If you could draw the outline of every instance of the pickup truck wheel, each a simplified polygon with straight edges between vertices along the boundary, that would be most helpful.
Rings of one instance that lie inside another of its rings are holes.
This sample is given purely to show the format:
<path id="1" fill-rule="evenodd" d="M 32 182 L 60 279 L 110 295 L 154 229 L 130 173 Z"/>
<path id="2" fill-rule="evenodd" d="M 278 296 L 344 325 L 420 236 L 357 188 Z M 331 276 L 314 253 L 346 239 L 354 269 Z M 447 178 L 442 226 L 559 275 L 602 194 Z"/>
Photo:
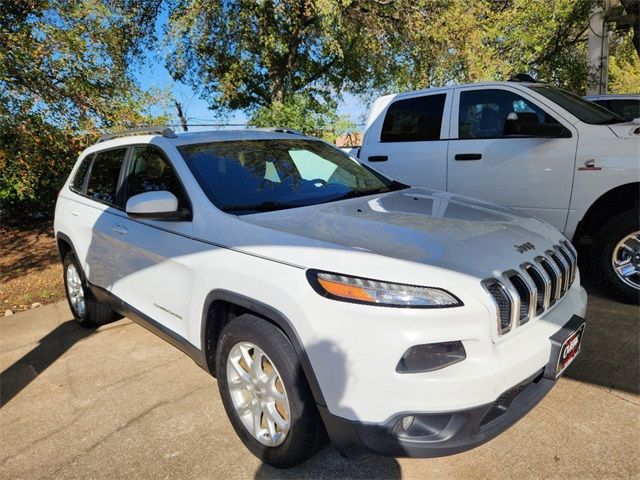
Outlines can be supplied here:
<path id="1" fill-rule="evenodd" d="M 71 310 L 76 321 L 83 327 L 94 327 L 112 320 L 116 317 L 115 313 L 107 306 L 97 301 L 93 296 L 87 286 L 82 270 L 79 266 L 75 256 L 71 251 L 65 255 L 63 262 L 64 281 L 66 296 Z"/>
<path id="2" fill-rule="evenodd" d="M 274 325 L 256 316 L 246 314 L 236 318 L 224 327 L 218 345 L 216 363 L 220 393 L 227 414 L 238 436 L 252 453 L 266 463 L 278 468 L 292 467 L 310 458 L 322 445 L 324 437 L 324 428 L 295 351 L 285 334 Z"/>
<path id="3" fill-rule="evenodd" d="M 638 210 L 629 210 L 614 217 L 604 224 L 594 237 L 592 259 L 594 271 L 608 289 L 619 299 L 628 303 L 638 303 L 640 299 L 640 222 Z"/>

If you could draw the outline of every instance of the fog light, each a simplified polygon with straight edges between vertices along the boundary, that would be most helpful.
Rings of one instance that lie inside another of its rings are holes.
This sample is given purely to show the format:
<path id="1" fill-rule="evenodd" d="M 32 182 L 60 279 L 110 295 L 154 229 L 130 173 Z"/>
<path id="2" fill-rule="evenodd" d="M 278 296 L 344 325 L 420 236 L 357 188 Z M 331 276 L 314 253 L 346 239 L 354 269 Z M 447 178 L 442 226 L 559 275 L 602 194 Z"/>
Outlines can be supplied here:
<path id="1" fill-rule="evenodd" d="M 414 419 L 414 416 L 405 416 L 402 420 L 402 426 L 405 431 L 408 431 L 413 423 Z"/>
<path id="2" fill-rule="evenodd" d="M 454 341 L 452 342 L 447 342 L 417 345 L 411 347 L 405 351 L 397 365 L 396 372 L 401 373 L 418 373 L 434 371 L 454 364 L 466 359 L 466 352 L 461 341 Z"/>

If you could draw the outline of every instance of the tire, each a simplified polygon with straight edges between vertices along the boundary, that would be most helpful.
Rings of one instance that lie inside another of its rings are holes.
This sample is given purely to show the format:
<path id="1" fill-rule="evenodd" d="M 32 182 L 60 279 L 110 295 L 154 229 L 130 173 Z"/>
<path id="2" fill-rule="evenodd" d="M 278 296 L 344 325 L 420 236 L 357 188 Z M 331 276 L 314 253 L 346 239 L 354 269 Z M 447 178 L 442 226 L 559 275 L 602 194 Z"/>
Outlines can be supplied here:
<path id="1" fill-rule="evenodd" d="M 216 369 L 220 394 L 227 414 L 237 434 L 247 448 L 262 461 L 277 468 L 288 468 L 299 464 L 313 456 L 326 441 L 326 435 L 321 419 L 294 348 L 283 332 L 271 323 L 253 315 L 245 314 L 234 319 L 222 330 L 217 349 Z M 263 383 L 259 382 L 249 386 L 252 381 L 251 369 L 241 353 L 243 349 L 253 363 L 262 351 L 267 359 L 260 362 L 261 377 L 270 379 Z M 274 420 L 273 408 L 279 414 L 281 420 L 286 420 L 288 406 L 288 425 L 285 432 Z M 275 374 L 281 381 L 273 380 L 273 384 L 282 400 L 277 400 L 269 394 L 269 385 Z M 247 408 L 242 418 L 235 408 L 244 405 L 253 405 Z M 254 434 L 256 413 L 258 419 L 258 435 Z M 247 375 L 240 377 L 238 367 L 242 368 Z M 229 384 L 235 385 L 232 394 Z M 272 431 L 268 422 L 274 427 Z"/>
<path id="2" fill-rule="evenodd" d="M 73 252 L 70 252 L 65 255 L 63 262 L 63 274 L 66 297 L 70 308 L 76 321 L 82 326 L 88 328 L 95 327 L 108 322 L 118 317 L 110 307 L 99 302 L 92 294 L 87 285 L 84 274 Z M 78 302 L 82 299 L 82 303 Z"/>
<path id="3" fill-rule="evenodd" d="M 638 209 L 634 209 L 620 213 L 606 222 L 594 236 L 591 254 L 593 271 L 596 276 L 611 293 L 618 299 L 627 303 L 639 304 L 640 298 L 640 247 L 640 222 Z M 614 255 L 618 261 L 629 259 L 631 275 L 627 276 L 625 281 L 616 271 L 613 265 Z M 632 247 L 627 254 L 623 253 L 620 246 L 624 239 L 627 239 L 625 243 Z"/>

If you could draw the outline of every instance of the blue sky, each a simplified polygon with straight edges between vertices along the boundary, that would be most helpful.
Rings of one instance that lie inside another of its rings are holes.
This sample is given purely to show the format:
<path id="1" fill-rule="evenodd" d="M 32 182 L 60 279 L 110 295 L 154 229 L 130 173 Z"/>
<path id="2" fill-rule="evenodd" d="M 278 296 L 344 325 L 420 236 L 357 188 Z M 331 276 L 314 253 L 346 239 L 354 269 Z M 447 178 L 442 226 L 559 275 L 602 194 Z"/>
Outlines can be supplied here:
<path id="1" fill-rule="evenodd" d="M 164 65 L 164 52 L 159 49 L 158 51 L 149 51 L 147 55 L 143 66 L 134 74 L 143 89 L 159 88 L 171 92 L 172 97 L 182 104 L 184 112 L 190 124 L 217 123 L 246 123 L 247 117 L 241 112 L 235 112 L 223 120 L 215 118 L 213 112 L 208 109 L 207 102 L 198 96 L 189 85 L 173 81 Z M 346 116 L 357 125 L 362 124 L 368 109 L 362 100 L 350 94 L 345 94 L 338 107 L 338 113 Z M 177 125 L 177 116 L 173 101 L 165 106 L 159 105 L 155 113 L 169 113 Z M 162 29 L 167 20 L 166 11 L 159 16 L 156 30 L 159 38 L 162 38 Z"/>

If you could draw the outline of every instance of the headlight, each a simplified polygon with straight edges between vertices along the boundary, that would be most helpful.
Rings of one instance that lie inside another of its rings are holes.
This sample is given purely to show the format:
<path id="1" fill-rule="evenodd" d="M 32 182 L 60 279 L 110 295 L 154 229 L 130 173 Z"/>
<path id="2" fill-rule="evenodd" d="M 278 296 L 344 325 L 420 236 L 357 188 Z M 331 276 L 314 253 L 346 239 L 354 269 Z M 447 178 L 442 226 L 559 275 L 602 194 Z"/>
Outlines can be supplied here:
<path id="1" fill-rule="evenodd" d="M 372 304 L 380 306 L 410 307 L 419 308 L 437 308 L 459 306 L 463 305 L 461 301 L 452 294 L 439 288 L 418 286 L 386 282 L 332 273 L 309 270 L 307 276 L 311 284 L 318 293 L 331 299 L 357 303 Z"/>

